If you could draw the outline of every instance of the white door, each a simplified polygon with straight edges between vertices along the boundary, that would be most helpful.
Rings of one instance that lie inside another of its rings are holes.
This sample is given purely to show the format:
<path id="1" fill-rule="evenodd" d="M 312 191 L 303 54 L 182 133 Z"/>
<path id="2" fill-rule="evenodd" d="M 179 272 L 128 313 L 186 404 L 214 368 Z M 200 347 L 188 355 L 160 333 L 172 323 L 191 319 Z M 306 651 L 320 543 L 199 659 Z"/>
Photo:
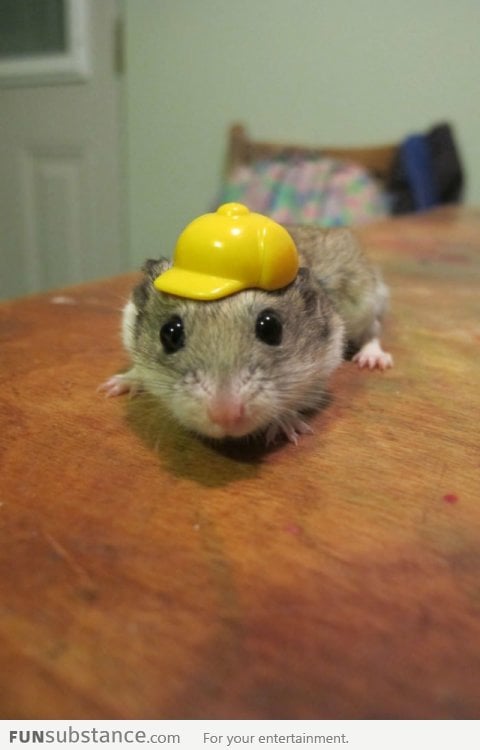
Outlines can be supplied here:
<path id="1" fill-rule="evenodd" d="M 124 188 L 122 182 L 120 75 L 118 59 L 119 0 L 0 0 L 0 298 L 6 298 L 118 273 L 126 268 L 126 244 L 122 225 Z"/>

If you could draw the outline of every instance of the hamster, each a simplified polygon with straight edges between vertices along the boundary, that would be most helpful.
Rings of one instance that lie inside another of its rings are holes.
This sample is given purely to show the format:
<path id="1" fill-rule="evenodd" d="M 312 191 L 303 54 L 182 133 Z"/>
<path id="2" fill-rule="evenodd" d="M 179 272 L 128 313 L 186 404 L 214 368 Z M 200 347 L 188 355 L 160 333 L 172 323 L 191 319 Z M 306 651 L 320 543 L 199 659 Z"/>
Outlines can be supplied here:
<path id="1" fill-rule="evenodd" d="M 299 252 L 300 266 L 296 279 L 285 288 L 272 292 L 250 289 L 213 301 L 199 301 L 174 296 L 155 290 L 153 280 L 172 265 L 168 260 L 147 261 L 144 266 L 144 279 L 134 290 L 123 312 L 122 335 L 124 344 L 133 361 L 131 369 L 108 380 L 101 387 L 109 397 L 144 389 L 159 398 L 185 428 L 208 438 L 238 438 L 262 432 L 269 443 L 282 434 L 295 444 L 300 435 L 312 431 L 305 419 L 308 413 L 319 408 L 324 401 L 328 377 L 341 363 L 348 346 L 357 352 L 353 358 L 360 367 L 385 369 L 393 365 L 392 357 L 382 349 L 379 336 L 388 297 L 387 288 L 363 254 L 354 235 L 347 229 L 324 230 L 316 227 L 286 226 Z"/>

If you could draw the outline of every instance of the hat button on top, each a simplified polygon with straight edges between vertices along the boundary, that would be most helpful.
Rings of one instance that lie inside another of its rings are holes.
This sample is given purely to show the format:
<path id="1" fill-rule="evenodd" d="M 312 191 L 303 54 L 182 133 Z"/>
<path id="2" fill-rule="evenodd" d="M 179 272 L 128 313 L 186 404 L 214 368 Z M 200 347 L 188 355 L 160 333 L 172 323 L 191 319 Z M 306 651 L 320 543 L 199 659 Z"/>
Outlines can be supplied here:
<path id="1" fill-rule="evenodd" d="M 239 203 L 232 202 L 221 205 L 217 210 L 217 214 L 231 218 L 239 218 L 248 215 L 250 212 L 247 206 Z"/>

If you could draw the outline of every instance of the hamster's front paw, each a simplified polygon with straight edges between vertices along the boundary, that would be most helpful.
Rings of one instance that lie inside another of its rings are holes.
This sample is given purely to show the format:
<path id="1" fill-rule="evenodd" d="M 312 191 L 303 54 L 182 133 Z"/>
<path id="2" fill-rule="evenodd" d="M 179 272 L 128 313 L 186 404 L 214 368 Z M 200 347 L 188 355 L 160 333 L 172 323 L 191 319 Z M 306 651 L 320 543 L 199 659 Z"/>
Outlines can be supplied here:
<path id="1" fill-rule="evenodd" d="M 116 374 L 100 385 L 97 390 L 100 392 L 104 392 L 107 398 L 119 396 L 127 393 L 133 396 L 141 390 L 141 387 L 135 379 L 131 377 L 129 372 L 121 374 Z"/>
<path id="2" fill-rule="evenodd" d="M 360 368 L 367 367 L 372 370 L 378 367 L 382 371 L 394 366 L 393 365 L 393 359 L 391 355 L 383 350 L 378 338 L 373 338 L 365 344 L 362 347 L 355 355 L 352 359 L 352 361 L 356 362 Z"/>
<path id="3" fill-rule="evenodd" d="M 313 429 L 297 415 L 283 419 L 281 422 L 273 422 L 268 428 L 265 436 L 267 445 L 274 443 L 282 434 L 286 436 L 289 441 L 297 445 L 299 437 L 306 434 L 313 434 Z"/>

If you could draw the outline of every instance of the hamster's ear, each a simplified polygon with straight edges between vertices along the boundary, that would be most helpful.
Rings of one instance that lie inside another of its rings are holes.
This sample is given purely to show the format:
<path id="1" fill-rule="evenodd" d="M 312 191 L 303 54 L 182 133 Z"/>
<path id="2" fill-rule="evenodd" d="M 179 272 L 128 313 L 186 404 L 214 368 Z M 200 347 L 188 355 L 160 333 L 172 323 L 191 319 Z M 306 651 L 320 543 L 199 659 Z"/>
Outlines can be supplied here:
<path id="1" fill-rule="evenodd" d="M 150 259 L 146 260 L 142 267 L 142 270 L 145 275 L 147 279 L 149 279 L 153 282 L 156 278 L 168 269 L 172 264 L 169 260 L 162 257 L 158 260 Z"/>
<path id="2" fill-rule="evenodd" d="M 333 307 L 323 283 L 318 281 L 310 269 L 306 268 L 300 268 L 295 283 L 296 289 L 298 290 L 305 311 L 308 317 L 314 318 L 316 324 L 314 328 L 321 340 L 331 338 L 332 334 L 337 330 L 343 331 L 343 324 Z"/>
<path id="3" fill-rule="evenodd" d="M 319 308 L 319 297 L 321 294 L 321 290 L 315 278 L 309 269 L 305 267 L 301 267 L 298 272 L 296 281 L 296 285 L 302 299 L 306 313 L 312 313 Z"/>
<path id="4" fill-rule="evenodd" d="M 147 300 L 153 293 L 157 294 L 154 289 L 153 283 L 156 278 L 171 266 L 171 261 L 161 257 L 158 261 L 151 259 L 146 261 L 142 267 L 144 278 L 137 287 L 133 290 L 132 299 L 138 311 L 142 311 L 145 306 Z"/>

